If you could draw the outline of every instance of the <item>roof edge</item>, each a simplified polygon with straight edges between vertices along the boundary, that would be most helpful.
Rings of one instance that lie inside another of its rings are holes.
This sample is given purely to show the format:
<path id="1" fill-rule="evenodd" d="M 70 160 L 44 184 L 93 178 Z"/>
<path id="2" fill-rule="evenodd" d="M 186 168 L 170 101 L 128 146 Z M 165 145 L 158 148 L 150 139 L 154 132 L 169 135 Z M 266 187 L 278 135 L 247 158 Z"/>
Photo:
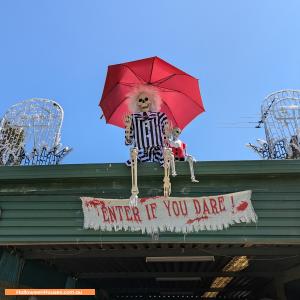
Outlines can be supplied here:
<path id="1" fill-rule="evenodd" d="M 126 177 L 131 177 L 130 168 L 123 163 L 103 163 L 99 164 L 71 164 L 44 166 L 0 166 L 0 180 L 54 179 L 97 178 Z M 227 175 L 238 176 L 243 175 L 247 176 L 256 175 L 300 175 L 300 160 L 248 160 L 240 161 L 205 161 L 196 162 L 194 166 L 196 175 L 200 177 L 207 176 L 223 176 Z M 157 176 L 163 176 L 163 169 L 156 163 L 145 163 L 138 166 L 138 177 Z M 190 176 L 190 173 L 187 162 L 176 162 L 176 168 L 178 176 Z"/>

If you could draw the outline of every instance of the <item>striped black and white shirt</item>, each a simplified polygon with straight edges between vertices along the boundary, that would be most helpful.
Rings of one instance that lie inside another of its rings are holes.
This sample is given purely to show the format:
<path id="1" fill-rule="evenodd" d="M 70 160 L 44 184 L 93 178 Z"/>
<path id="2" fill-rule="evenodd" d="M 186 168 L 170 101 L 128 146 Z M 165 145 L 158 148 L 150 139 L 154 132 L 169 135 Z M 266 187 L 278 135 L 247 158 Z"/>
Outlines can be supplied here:
<path id="1" fill-rule="evenodd" d="M 166 114 L 162 112 L 142 112 L 136 113 L 131 115 L 132 120 L 130 130 L 130 137 L 125 139 L 125 145 L 133 144 L 133 146 L 139 149 L 143 149 L 153 147 L 164 147 L 164 142 L 166 126 L 168 124 L 168 120 Z"/>

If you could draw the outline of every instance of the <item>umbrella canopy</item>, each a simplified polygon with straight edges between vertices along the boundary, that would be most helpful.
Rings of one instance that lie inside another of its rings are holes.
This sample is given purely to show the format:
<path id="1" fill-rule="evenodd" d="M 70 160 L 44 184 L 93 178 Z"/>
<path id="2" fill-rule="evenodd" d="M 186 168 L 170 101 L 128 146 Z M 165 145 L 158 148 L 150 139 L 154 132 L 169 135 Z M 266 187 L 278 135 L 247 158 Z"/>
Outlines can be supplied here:
<path id="1" fill-rule="evenodd" d="M 129 113 L 126 100 L 129 93 L 139 84 L 148 84 L 153 86 L 159 91 L 162 102 L 161 111 L 166 113 L 173 126 L 178 127 L 182 129 L 198 115 L 204 111 L 204 107 L 202 101 L 199 88 L 198 80 L 192 76 L 175 67 L 158 57 L 148 58 L 109 66 L 108 68 L 106 80 L 101 100 L 99 104 L 102 110 L 107 123 L 115 125 L 124 128 L 124 115 Z"/>

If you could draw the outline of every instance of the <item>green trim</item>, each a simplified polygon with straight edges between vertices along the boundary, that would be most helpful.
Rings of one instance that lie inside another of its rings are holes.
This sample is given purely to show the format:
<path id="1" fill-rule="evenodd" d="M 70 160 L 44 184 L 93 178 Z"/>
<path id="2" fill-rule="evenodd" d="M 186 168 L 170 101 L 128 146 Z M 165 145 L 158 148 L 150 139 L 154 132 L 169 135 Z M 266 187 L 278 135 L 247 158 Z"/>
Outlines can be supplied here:
<path id="1" fill-rule="evenodd" d="M 66 165 L 44 166 L 21 166 L 0 167 L 0 180 L 15 180 L 19 179 L 23 180 L 36 179 L 53 179 L 57 178 L 62 179 L 73 178 L 99 178 L 126 177 L 130 177 L 130 169 L 123 164 L 117 163 L 107 163 L 105 164 L 74 164 Z M 282 160 L 274 161 L 262 160 L 254 161 L 227 161 L 195 162 L 195 172 L 197 176 L 220 175 L 251 175 L 255 174 L 259 175 L 290 174 L 296 174 L 300 175 L 300 160 Z M 139 165 L 138 171 L 139 177 L 150 176 L 159 177 L 163 175 L 163 170 L 158 164 L 152 163 Z M 189 176 L 189 169 L 187 163 L 183 162 L 176 162 L 176 168 L 179 176 Z"/>

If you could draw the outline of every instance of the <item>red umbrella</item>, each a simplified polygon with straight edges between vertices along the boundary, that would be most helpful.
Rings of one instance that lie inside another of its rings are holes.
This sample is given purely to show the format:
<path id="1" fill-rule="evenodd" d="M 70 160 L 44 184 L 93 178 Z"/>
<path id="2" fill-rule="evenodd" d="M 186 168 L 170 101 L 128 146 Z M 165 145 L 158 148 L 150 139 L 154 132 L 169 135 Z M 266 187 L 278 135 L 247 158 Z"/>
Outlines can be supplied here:
<path id="1" fill-rule="evenodd" d="M 161 111 L 167 114 L 173 125 L 182 129 L 198 115 L 204 111 L 204 108 L 201 97 L 197 79 L 157 57 L 153 57 L 120 64 L 109 65 L 106 80 L 101 100 L 99 104 L 103 112 L 106 122 L 124 128 L 123 116 L 129 113 L 126 101 L 128 93 L 139 84 L 149 84 L 155 87 L 159 91 L 162 102 Z"/>

